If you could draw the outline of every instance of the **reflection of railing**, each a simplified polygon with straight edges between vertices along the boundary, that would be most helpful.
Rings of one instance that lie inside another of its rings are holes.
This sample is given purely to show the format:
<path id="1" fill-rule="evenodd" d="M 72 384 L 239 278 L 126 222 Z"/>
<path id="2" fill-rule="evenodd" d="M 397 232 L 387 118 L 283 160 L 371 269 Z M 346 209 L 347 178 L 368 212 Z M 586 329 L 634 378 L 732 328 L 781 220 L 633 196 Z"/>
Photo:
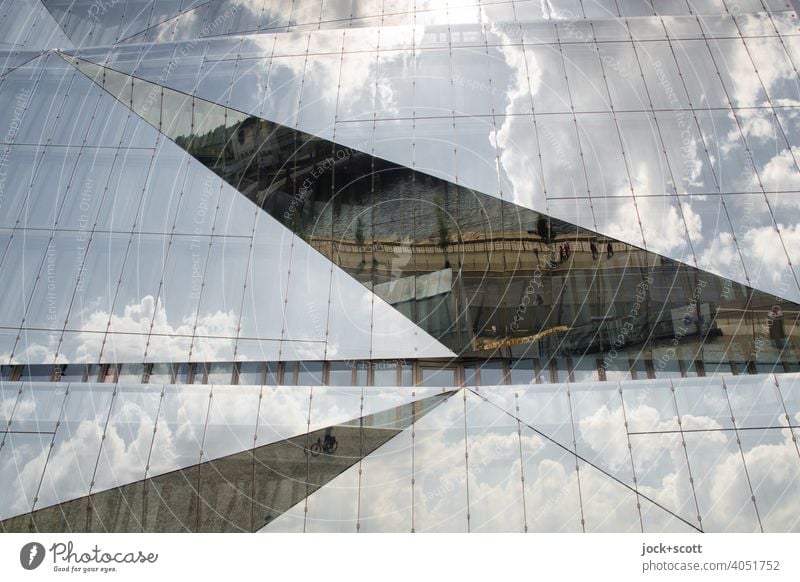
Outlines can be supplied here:
<path id="1" fill-rule="evenodd" d="M 308 243 L 315 245 L 335 247 L 342 252 L 357 253 L 402 251 L 411 248 L 415 254 L 438 254 L 451 253 L 462 254 L 491 251 L 501 252 L 506 251 L 540 253 L 543 261 L 550 252 L 561 242 L 569 242 L 572 253 L 581 252 L 591 256 L 590 241 L 596 239 L 596 235 L 583 235 L 585 239 L 574 236 L 558 238 L 552 243 L 545 243 L 539 237 L 527 235 L 510 233 L 503 235 L 486 236 L 474 233 L 474 240 L 470 240 L 471 236 L 464 236 L 459 242 L 452 242 L 444 248 L 435 238 L 430 237 L 423 240 L 401 241 L 394 239 L 374 239 L 371 243 L 360 245 L 346 238 L 314 235 L 309 236 Z M 646 251 L 627 245 L 623 245 L 628 249 L 645 253 Z"/>

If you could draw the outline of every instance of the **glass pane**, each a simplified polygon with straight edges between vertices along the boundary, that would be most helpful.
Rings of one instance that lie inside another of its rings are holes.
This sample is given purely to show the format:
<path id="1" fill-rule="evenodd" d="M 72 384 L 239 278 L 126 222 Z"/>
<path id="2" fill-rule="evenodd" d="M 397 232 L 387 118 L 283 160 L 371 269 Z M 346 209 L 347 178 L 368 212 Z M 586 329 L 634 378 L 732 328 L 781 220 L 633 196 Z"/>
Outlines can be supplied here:
<path id="1" fill-rule="evenodd" d="M 412 492 L 411 479 L 413 472 L 412 460 L 413 442 L 411 433 L 413 429 L 408 428 L 361 461 L 361 480 L 359 492 L 358 519 L 360 526 L 359 532 L 410 532 L 412 528 Z"/>
<path id="2" fill-rule="evenodd" d="M 796 511 L 800 506 L 800 459 L 797 454 L 797 448 L 787 431 L 775 430 L 748 430 L 738 432 L 749 479 L 758 509 L 758 516 L 764 532 L 797 532 L 799 524 Z"/>
<path id="3" fill-rule="evenodd" d="M 241 362 L 238 372 L 238 385 L 263 385 L 264 364 L 259 362 Z"/>
<path id="4" fill-rule="evenodd" d="M 633 186 L 634 193 L 639 196 L 646 195 L 662 195 L 674 192 L 673 181 L 664 154 L 654 117 L 648 114 L 630 113 L 617 113 L 617 120 Z"/>
<path id="5" fill-rule="evenodd" d="M 455 394 L 414 425 L 414 455 L 413 460 L 414 474 L 414 517 L 415 531 L 424 532 L 440 531 L 454 533 L 467 531 L 467 515 L 469 511 L 467 504 L 464 426 L 464 402 L 461 394 Z"/>
<path id="6" fill-rule="evenodd" d="M 161 386 L 157 384 L 146 387 L 139 385 L 122 383 L 117 386 L 117 395 L 113 404 L 105 432 L 92 490 L 96 492 L 139 480 L 144 477 L 161 397 Z"/>
<path id="7" fill-rule="evenodd" d="M 548 198 L 570 198 L 587 196 L 587 185 L 583 169 L 583 161 L 580 155 L 581 149 L 579 145 L 575 119 L 571 116 L 554 115 L 540 117 L 537 122 L 541 152 L 545 192 Z"/>
<path id="8" fill-rule="evenodd" d="M 584 42 L 580 44 L 568 44 L 562 45 L 563 57 L 575 112 L 606 111 L 610 109 L 609 99 L 605 81 L 599 58 L 597 45 L 592 42 Z"/>
<path id="9" fill-rule="evenodd" d="M 678 410 L 681 419 L 683 430 L 693 430 L 723 428 L 732 428 L 730 409 L 723 389 L 721 380 L 716 378 L 700 378 L 694 379 L 687 378 L 674 381 L 675 395 Z"/>
<path id="10" fill-rule="evenodd" d="M 297 385 L 300 386 L 318 386 L 322 384 L 322 376 L 323 366 L 321 362 L 299 362 Z"/>
<path id="11" fill-rule="evenodd" d="M 643 83 L 637 57 L 632 43 L 627 42 L 623 43 L 601 43 L 597 45 L 611 96 L 611 102 L 616 110 L 644 110 L 650 108 L 650 99 Z M 598 31 L 596 25 L 595 27 L 596 34 Z"/>
<path id="12" fill-rule="evenodd" d="M 764 103 L 767 99 L 759 77 L 756 72 L 744 43 L 742 39 L 716 39 L 709 46 L 721 78 L 734 107 L 750 107 Z"/>
<path id="13" fill-rule="evenodd" d="M 470 532 L 511 532 L 524 530 L 524 520 L 522 476 L 519 468 L 520 456 L 519 426 L 517 420 L 504 410 L 514 409 L 514 390 L 491 386 L 481 389 L 482 396 L 489 399 L 491 405 L 475 395 L 467 394 L 467 430 L 468 476 L 470 488 Z"/>
<path id="14" fill-rule="evenodd" d="M 736 434 L 732 431 L 719 431 L 715 432 L 685 432 L 683 436 L 686 445 L 704 531 L 723 532 L 748 532 L 759 531 L 759 525 L 742 461 L 742 454 L 736 442 Z M 689 428 L 684 418 L 684 429 Z"/>
<path id="15" fill-rule="evenodd" d="M 48 383 L 32 383 L 24 385 L 20 396 L 13 413 L 9 430 L 17 432 L 55 432 L 66 393 L 67 384 L 46 382 Z"/>
<path id="16" fill-rule="evenodd" d="M 398 383 L 398 364 L 395 362 L 378 362 L 373 368 L 373 385 L 383 387 L 396 386 Z"/>
<path id="17" fill-rule="evenodd" d="M 669 109 L 676 110 L 689 108 L 690 104 L 682 83 L 671 47 L 666 41 L 656 42 L 639 43 L 636 48 L 649 95 L 655 109 Z"/>
<path id="18" fill-rule="evenodd" d="M 422 368 L 422 381 L 421 386 L 428 387 L 451 387 L 456 385 L 455 380 L 455 369 L 442 369 Z"/>
<path id="19" fill-rule="evenodd" d="M 419 50 L 415 55 L 415 78 L 419 81 L 415 84 L 414 101 L 414 112 L 417 117 L 438 116 L 449 116 L 453 114 L 452 88 L 451 83 L 452 76 L 449 50 Z"/>
<path id="20" fill-rule="evenodd" d="M 631 449 L 637 480 L 637 490 L 643 496 L 661 505 L 665 509 L 649 504 L 642 504 L 642 518 L 645 531 L 662 531 L 669 528 L 669 511 L 699 528 L 698 513 L 685 450 L 680 433 L 638 434 L 630 436 Z"/>
<path id="21" fill-rule="evenodd" d="M 567 87 L 562 57 L 557 45 L 531 45 L 524 48 L 527 65 L 527 74 L 529 80 L 534 112 L 539 113 L 557 113 L 570 111 L 570 99 Z"/>
<path id="22" fill-rule="evenodd" d="M 696 108 L 727 107 L 728 103 L 723 87 L 719 80 L 716 67 L 713 62 L 705 41 L 701 40 L 687 40 L 672 43 L 675 56 L 692 105 Z"/>
<path id="23" fill-rule="evenodd" d="M 784 415 L 783 405 L 781 401 L 774 381 L 771 375 L 755 378 L 741 375 L 725 380 L 728 397 L 737 428 L 776 427 L 781 426 L 781 419 Z"/>
<path id="24" fill-rule="evenodd" d="M 34 501 L 50 447 L 53 434 L 21 433 L 9 433 L 5 436 L 0 453 L 0 501 L 0 519 L 4 519 L 28 512 L 32 509 Z"/>
<path id="25" fill-rule="evenodd" d="M 590 462 L 609 472 L 626 483 L 632 484 L 633 478 L 623 409 L 618 385 L 611 383 L 599 384 L 574 384 L 570 386 L 570 398 L 576 430 L 577 452 Z"/>
<path id="26" fill-rule="evenodd" d="M 14 172 L 6 172 L 5 179 L 3 183 L 3 196 L 0 215 L 0 226 L 7 227 L 14 227 L 27 198 L 30 186 L 36 175 L 36 164 L 40 159 L 42 154 L 33 147 L 15 146 L 2 153 L 3 164 L 9 168 L 14 168 Z"/>
<path id="27" fill-rule="evenodd" d="M 583 157 L 589 184 L 589 195 L 594 197 L 617 196 L 630 196 L 631 190 L 628 173 L 619 143 L 616 124 L 611 114 L 586 114 L 576 116 L 577 125 L 583 153 Z"/>
<path id="28" fill-rule="evenodd" d="M 50 453 L 35 508 L 40 508 L 87 495 L 94 477 L 98 457 L 103 439 L 104 428 L 109 416 L 114 394 L 114 386 L 99 384 L 71 384 L 69 392 L 54 440 L 53 449 Z"/>
<path id="29" fill-rule="evenodd" d="M 536 383 L 534 362 L 531 360 L 518 360 L 511 362 L 509 372 L 509 380 L 511 385 L 520 385 Z"/>
<path id="30" fill-rule="evenodd" d="M 353 386 L 353 366 L 346 362 L 331 362 L 329 366 L 328 379 L 328 384 L 332 386 Z"/>

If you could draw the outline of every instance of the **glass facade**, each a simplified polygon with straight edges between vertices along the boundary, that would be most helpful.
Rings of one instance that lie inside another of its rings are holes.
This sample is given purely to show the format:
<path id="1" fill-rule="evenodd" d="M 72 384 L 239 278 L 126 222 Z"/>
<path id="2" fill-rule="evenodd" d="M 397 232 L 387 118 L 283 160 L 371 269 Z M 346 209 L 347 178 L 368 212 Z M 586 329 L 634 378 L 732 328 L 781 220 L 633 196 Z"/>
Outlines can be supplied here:
<path id="1" fill-rule="evenodd" d="M 794 3 L 781 0 L 549 0 L 28 0 L 0 3 L 0 228 L 0 531 L 565 532 L 800 531 L 800 389 L 800 328 L 800 27 Z"/>

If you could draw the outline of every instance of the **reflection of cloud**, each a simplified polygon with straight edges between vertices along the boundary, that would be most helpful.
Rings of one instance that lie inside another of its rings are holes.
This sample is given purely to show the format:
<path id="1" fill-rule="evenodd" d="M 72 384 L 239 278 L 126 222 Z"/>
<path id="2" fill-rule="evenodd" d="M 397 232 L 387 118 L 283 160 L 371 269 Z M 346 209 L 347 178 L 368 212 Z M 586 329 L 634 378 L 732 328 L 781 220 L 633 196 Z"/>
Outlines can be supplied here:
<path id="1" fill-rule="evenodd" d="M 782 150 L 773 157 L 761 168 L 759 168 L 759 176 L 766 192 L 791 191 L 800 191 L 800 174 L 795 163 L 795 157 L 791 154 L 800 155 L 800 148 L 792 148 L 791 152 L 787 149 Z M 751 187 L 756 190 L 759 189 L 755 175 Z"/>
<path id="2" fill-rule="evenodd" d="M 780 283 L 785 276 L 788 268 L 787 257 L 782 243 L 789 245 L 800 243 L 800 225 L 792 225 L 782 231 L 781 235 L 771 226 L 753 228 L 745 232 L 740 245 L 746 264 L 761 265 L 757 277 L 770 280 L 774 283 Z M 757 274 L 751 274 L 752 278 Z"/>
<path id="3" fill-rule="evenodd" d="M 638 197 L 637 202 L 638 211 L 642 221 L 642 226 L 646 245 L 648 250 L 668 256 L 686 256 L 688 252 L 688 242 L 686 238 L 686 226 L 677 205 L 672 203 L 672 198 L 656 197 Z M 700 219 L 695 214 L 692 218 L 695 231 L 700 227 Z"/>
<path id="4" fill-rule="evenodd" d="M 738 250 L 735 243 L 733 235 L 728 232 L 719 232 L 710 242 L 703 252 L 697 258 L 698 266 L 727 277 L 731 277 L 731 266 L 737 264 L 739 260 Z M 746 281 L 739 281 L 743 283 Z"/>
<path id="5" fill-rule="evenodd" d="M 42 476 L 42 472 L 47 456 L 50 440 L 49 435 L 8 434 L 5 438 L 5 442 L 0 455 L 0 482 L 2 494 L 0 494 L 0 519 L 22 513 L 31 509 L 36 489 Z"/>
<path id="6" fill-rule="evenodd" d="M 193 355 L 197 360 L 214 361 L 229 361 L 233 343 L 237 334 L 238 316 L 235 311 L 218 311 L 200 314 L 195 322 L 194 314 L 185 316 L 177 323 L 171 322 L 165 306 L 148 294 L 139 301 L 125 306 L 121 315 L 111 314 L 101 309 L 89 311 L 74 319 L 83 322 L 79 331 L 72 334 L 75 338 L 61 347 L 60 359 L 64 362 L 94 362 L 103 348 L 110 361 L 121 362 L 141 361 L 143 356 L 143 343 L 149 337 L 149 352 L 151 357 L 163 361 L 186 361 L 193 332 L 196 336 L 193 348 Z M 48 363 L 53 361 L 57 341 L 47 345 L 32 340 L 25 344 L 22 339 L 14 360 L 21 363 Z M 97 331 L 105 328 L 110 317 L 110 337 Z M 53 331 L 53 336 L 57 339 L 61 334 Z"/>
<path id="7" fill-rule="evenodd" d="M 103 428 L 99 420 L 79 422 L 77 426 L 63 423 L 59 426 L 57 444 L 48 460 L 37 507 L 45 507 L 52 504 L 86 495 L 89 491 L 89 484 L 92 479 L 103 432 Z"/>

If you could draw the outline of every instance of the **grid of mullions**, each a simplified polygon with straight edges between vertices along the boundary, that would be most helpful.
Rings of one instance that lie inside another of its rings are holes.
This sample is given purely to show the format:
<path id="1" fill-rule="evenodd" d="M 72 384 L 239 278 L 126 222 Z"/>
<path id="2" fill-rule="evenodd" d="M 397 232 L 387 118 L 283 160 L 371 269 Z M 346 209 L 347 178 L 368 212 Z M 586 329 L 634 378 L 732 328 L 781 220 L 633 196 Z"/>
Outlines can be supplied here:
<path id="1" fill-rule="evenodd" d="M 218 85 L 224 89 L 224 100 L 220 99 L 224 102 L 232 98 L 240 92 L 234 91 L 230 89 L 229 84 L 230 82 L 226 80 L 230 75 L 234 74 L 236 69 L 233 72 L 227 69 L 223 68 L 218 71 L 216 69 L 221 61 L 217 61 L 213 60 L 215 56 L 219 56 L 220 53 L 215 50 L 212 46 L 212 43 L 208 43 L 203 50 L 205 51 L 205 55 L 202 61 L 199 62 L 200 66 L 198 72 L 199 77 L 192 79 L 191 77 L 186 79 L 191 83 L 191 87 L 197 87 L 192 91 L 199 92 L 201 84 L 206 83 L 211 79 L 212 83 L 217 81 L 221 84 Z M 186 328 L 179 333 L 175 333 L 170 335 L 181 337 L 184 344 L 179 349 L 182 351 L 191 350 L 188 344 L 192 342 L 192 338 L 195 334 L 195 330 Z M 219 237 L 211 236 L 200 242 L 205 243 L 207 239 L 210 248 L 213 241 L 217 241 L 222 247 L 218 246 L 217 248 L 223 248 L 229 242 L 226 238 L 234 241 L 236 237 Z M 28 318 L 26 314 L 25 321 L 26 325 L 20 328 L 20 330 L 25 329 L 30 329 L 41 328 L 43 324 L 41 320 L 37 322 L 36 318 Z M 232 343 L 231 338 L 227 338 L 223 336 L 212 339 L 217 340 L 217 344 L 221 346 L 221 351 L 229 350 Z M 427 128 L 428 131 L 442 129 L 444 138 L 448 138 L 449 129 L 447 125 L 443 125 L 439 126 L 435 124 L 429 124 Z M 176 235 L 174 230 L 176 225 L 173 225 L 173 233 L 167 243 L 167 246 L 174 248 L 181 245 L 177 243 L 176 247 L 172 247 L 172 241 L 179 243 L 182 241 L 180 234 Z M 54 229 L 51 234 L 50 238 L 45 246 L 49 249 L 54 241 L 57 241 L 58 237 L 57 235 L 62 229 Z M 174 54 L 173 59 L 179 58 L 178 47 L 173 47 L 167 46 L 166 48 L 168 53 Z M 787 281 L 782 281 L 782 285 L 781 289 L 785 291 L 787 283 L 791 283 L 791 277 L 788 277 L 789 270 L 786 272 L 782 272 L 782 274 Z M 415 165 L 414 161 L 417 156 L 416 149 L 417 151 L 417 141 L 412 142 L 412 159 L 411 166 Z M 41 220 L 45 226 L 47 222 L 46 214 L 43 218 L 35 213 L 31 213 L 31 218 L 27 220 Z M 187 243 L 187 239 L 183 239 L 185 247 L 187 245 L 194 247 L 195 245 L 201 248 L 204 244 L 198 244 L 196 245 L 197 241 L 193 239 Z M 413 125 L 416 141 L 416 130 L 423 121 L 423 119 L 417 120 L 415 118 Z M 751 206 L 756 206 L 760 199 L 751 197 L 747 199 Z M 637 206 L 634 201 L 634 205 L 630 207 L 632 211 L 631 217 L 634 217 L 641 204 Z M 142 220 L 141 223 L 145 228 L 150 228 L 153 223 L 151 220 Z M 160 334 L 156 331 L 151 333 L 151 337 L 156 338 L 163 338 L 166 334 Z M 335 132 L 341 127 L 345 127 L 349 124 L 344 122 L 340 124 L 337 124 L 334 128 L 334 138 L 335 136 Z M 373 131 L 377 133 L 378 121 L 373 121 Z M 44 271 L 42 269 L 47 265 L 43 260 L 42 267 L 40 267 L 39 278 Z M 118 361 L 123 358 L 115 357 L 109 357 L 108 360 L 113 361 Z M 307 42 L 309 48 L 311 44 L 311 35 L 308 35 Z M 295 122 L 295 126 L 301 125 L 301 120 L 299 117 Z M 125 165 L 132 166 L 132 164 L 129 164 L 129 159 L 126 157 L 124 161 Z M 237 44 L 236 46 L 240 56 L 241 56 L 241 46 Z M 455 157 L 457 161 L 459 157 L 459 152 L 456 148 Z M 96 229 L 96 232 L 103 232 L 103 226 L 100 226 L 100 228 Z M 455 181 L 459 181 L 459 177 L 456 169 Z M 423 133 L 421 137 L 430 137 L 430 133 L 427 134 Z M 54 130 L 53 135 L 59 135 L 59 131 Z M 304 91 L 308 85 L 302 84 L 302 88 Z M 65 221 L 61 220 L 59 226 L 63 226 Z M 112 232 L 111 237 L 114 238 L 118 235 Z M 25 226 L 36 226 L 29 223 L 25 223 Z M 723 211 L 721 216 L 725 217 L 724 205 L 723 207 Z M 308 58 L 306 58 L 305 66 L 308 67 Z M 47 141 L 52 142 L 54 138 L 50 137 Z M 65 173 L 65 174 L 69 174 L 69 165 Z M 119 245 L 122 246 L 123 239 L 120 239 Z M 131 246 L 130 238 L 128 238 L 128 245 Z M 44 286 L 40 285 L 38 289 L 44 289 Z M 305 110 L 301 110 L 300 115 L 302 116 Z M 37 315 L 41 318 L 44 317 L 41 313 Z M 542 115 L 541 118 L 547 118 L 547 115 Z M 224 354 L 219 357 L 226 359 L 231 359 L 229 358 L 224 358 Z M 211 71 L 217 71 L 211 76 Z M 64 116 L 64 119 L 69 119 L 69 116 Z M 33 229 L 28 229 L 29 232 L 34 232 Z M 69 85 L 67 89 L 67 94 L 69 94 Z M 61 135 L 66 135 L 62 130 Z M 115 60 L 112 64 L 118 64 Z M 457 127 L 457 123 L 454 122 L 454 126 Z M 212 221 L 212 233 L 214 227 Z M 231 246 L 235 246 L 233 242 L 231 242 Z M 230 333 L 231 337 L 236 334 Z M 420 143 L 421 145 L 424 141 L 424 138 Z M 264 339 L 275 339 L 268 337 Z M 277 46 L 277 39 L 274 44 Z M 488 81 L 491 83 L 491 76 Z M 131 196 L 135 201 L 136 197 Z M 628 201 L 623 204 L 630 204 Z M 52 54 L 50 58 L 55 58 Z M 568 81 L 569 77 L 564 77 Z M 134 89 L 134 99 L 136 93 Z M 155 152 L 155 147 L 151 149 Z M 70 294 L 65 293 L 65 297 Z M 159 114 L 158 119 L 162 118 Z M 783 295 L 788 294 L 784 291 Z M 91 108 L 86 108 L 90 111 L 91 111 Z M 161 280 L 159 284 L 164 283 Z M 198 326 L 195 323 L 195 329 Z M 52 337 L 52 334 L 47 334 L 51 337 Z M 210 73 L 207 75 L 203 74 L 205 73 Z M 76 192 L 74 188 L 72 192 Z M 656 215 L 660 218 L 660 214 Z M 122 230 L 126 230 L 123 226 Z M 110 242 L 110 246 L 114 245 Z M 241 63 L 241 60 L 236 62 Z M 59 142 L 56 137 L 56 142 Z M 56 338 L 56 343 L 59 341 Z M 148 357 L 146 352 L 145 357 Z M 272 67 L 270 64 L 270 71 Z M 69 238 L 65 236 L 64 239 Z M 45 254 L 45 261 L 47 257 Z M 130 54 L 136 54 L 135 52 Z M 344 129 L 342 131 L 347 132 Z M 20 238 L 16 239 L 20 241 Z M 8 248 L 11 248 L 10 244 Z M 89 331 L 95 331 L 94 329 Z M 101 330 L 95 330 L 99 332 Z M 151 159 L 151 165 L 152 163 L 152 158 Z M 84 146 L 85 148 L 89 146 Z M 304 73 L 303 77 L 305 77 Z M 524 51 L 524 44 L 523 49 Z"/>
<path id="2" fill-rule="evenodd" d="M 140 33 L 124 36 L 113 29 L 118 23 L 124 28 L 126 20 L 117 18 L 107 24 L 113 28 L 110 32 L 98 31 L 110 45 L 115 38 L 123 42 L 146 42 L 177 40 L 269 31 L 285 31 L 419 25 L 424 24 L 456 26 L 484 22 L 533 21 L 623 18 L 662 15 L 713 15 L 767 10 L 777 12 L 793 10 L 789 2 L 782 0 L 747 0 L 728 7 L 730 0 L 666 0 L 555 0 L 544 3 L 534 0 L 380 0 L 374 1 L 352 0 L 261 0 L 227 1 L 222 0 L 203 5 Z"/>
<path id="3" fill-rule="evenodd" d="M 475 532 L 640 531 L 648 532 L 735 531 L 798 531 L 798 513 L 790 509 L 800 503 L 800 452 L 795 441 L 800 424 L 797 375 L 719 378 L 530 387 L 497 385 L 463 390 L 284 514 L 271 517 L 265 531 L 415 531 Z M 121 507 L 103 503 L 103 490 L 291 437 L 437 393 L 437 389 L 388 388 L 377 391 L 355 387 L 156 386 L 88 384 L 84 385 L 3 383 L 0 416 L 4 419 L 0 459 L 2 486 L 0 517 L 6 518 L 94 494 L 90 530 L 136 530 L 145 521 L 141 515 L 120 524 Z M 224 515 L 230 501 L 222 486 L 202 491 L 203 510 Z M 152 508 L 171 512 L 168 498 L 159 499 L 156 490 Z M 177 504 L 174 511 L 179 518 L 187 508 Z M 246 496 L 250 487 L 241 487 L 237 495 Z M 136 502 L 122 512 L 137 512 Z M 181 524 L 192 530 L 193 518 Z M 287 405 L 292 405 L 293 416 L 286 416 Z M 120 438 L 129 445 L 119 450 Z"/>
<path id="4" fill-rule="evenodd" d="M 690 250 L 678 259 L 782 296 L 799 296 L 793 238 L 798 220 L 795 184 L 799 122 L 795 14 L 786 12 L 783 16 L 742 14 L 708 19 L 689 17 L 629 19 L 628 26 L 605 26 L 603 21 L 555 23 L 526 34 L 527 24 L 494 30 L 479 28 L 465 47 L 447 35 L 426 49 L 426 39 L 410 31 L 394 36 L 366 29 L 274 35 L 255 41 L 250 37 L 121 49 L 109 54 L 104 49 L 82 53 L 85 57 L 198 96 L 336 141 L 475 189 L 543 211 L 593 231 L 625 230 L 629 242 L 669 256 Z M 525 168 L 521 174 L 508 163 L 514 154 Z M 767 262 L 754 249 L 771 247 Z"/>
<path id="5" fill-rule="evenodd" d="M 191 353 L 202 360 L 297 358 L 296 349 L 308 357 L 324 358 L 326 337 L 347 336 L 358 358 L 370 351 L 372 304 L 363 305 L 355 326 L 345 316 L 328 318 L 330 286 L 312 289 L 306 279 L 333 271 L 333 266 L 274 223 L 262 221 L 258 232 L 258 210 L 191 158 L 56 55 L 52 54 L 1 79 L 0 90 L 5 97 L 25 91 L 19 130 L 11 134 L 2 161 L 16 170 L 5 179 L 1 266 L 9 277 L 26 281 L 2 297 L 2 354 L 19 362 L 51 359 L 105 361 L 163 359 L 165 354 L 179 362 Z M 267 270 L 249 271 L 253 254 L 272 266 Z M 337 285 L 337 301 L 347 296 L 348 280 Z M 288 326 L 283 326 L 285 312 L 310 314 L 305 318 L 287 316 Z M 163 320 L 164 301 L 177 307 Z M 261 295 L 248 297 L 246 287 Z M 376 351 L 389 355 L 376 341 Z M 274 268 L 281 273 L 282 283 L 277 281 Z M 295 275 L 288 280 L 292 263 Z"/>

